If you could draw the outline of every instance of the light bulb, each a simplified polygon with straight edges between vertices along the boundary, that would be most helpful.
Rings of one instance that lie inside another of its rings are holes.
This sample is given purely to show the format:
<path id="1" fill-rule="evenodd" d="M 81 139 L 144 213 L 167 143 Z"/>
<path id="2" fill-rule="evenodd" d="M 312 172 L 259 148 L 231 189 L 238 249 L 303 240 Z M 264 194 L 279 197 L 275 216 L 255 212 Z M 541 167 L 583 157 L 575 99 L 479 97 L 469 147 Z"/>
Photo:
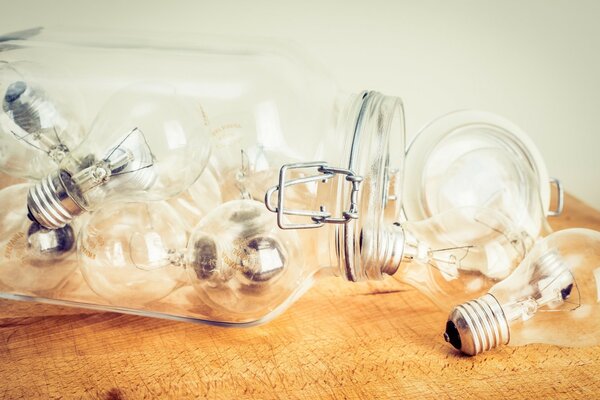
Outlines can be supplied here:
<path id="1" fill-rule="evenodd" d="M 253 321 L 275 313 L 306 281 L 306 271 L 302 268 L 304 258 L 299 246 L 297 234 L 279 229 L 264 204 L 253 200 L 243 199 L 225 202 L 203 218 L 190 237 L 187 248 L 169 247 L 164 241 L 162 251 L 157 250 L 155 259 L 148 259 L 142 251 L 134 261 L 140 270 L 151 272 L 171 268 L 185 268 L 189 282 L 195 290 L 196 299 L 191 302 L 190 307 L 198 307 L 199 303 L 208 306 L 207 312 L 216 320 L 231 322 L 247 320 Z M 132 247 L 140 248 L 145 246 L 133 237 Z"/>
<path id="2" fill-rule="evenodd" d="M 206 164 L 211 145 L 205 134 L 205 128 L 192 105 L 180 98 L 171 86 L 155 83 L 130 85 L 113 96 L 97 117 L 88 137 L 78 148 L 72 151 L 63 159 L 58 168 L 30 189 L 27 204 L 32 218 L 43 226 L 52 229 L 63 226 L 79 214 L 96 209 L 113 201 L 138 201 L 163 200 L 182 192 L 197 179 Z"/>
<path id="3" fill-rule="evenodd" d="M 205 217 L 196 228 L 190 240 L 186 254 L 186 269 L 189 279 L 199 295 L 218 313 L 241 315 L 265 315 L 285 302 L 301 285 L 304 280 L 303 271 L 300 267 L 304 262 L 297 235 L 293 232 L 280 230 L 271 215 L 260 202 L 249 200 L 234 200 L 226 203 Z"/>
<path id="4" fill-rule="evenodd" d="M 378 278 L 377 274 L 387 274 L 418 289 L 442 309 L 446 309 L 452 305 L 484 293 L 494 284 L 508 276 L 525 256 L 526 252 L 533 245 L 533 239 L 524 232 L 518 229 L 500 213 L 492 209 L 472 207 L 463 207 L 450 210 L 423 221 L 409 221 L 381 231 L 377 242 L 381 244 L 377 248 L 370 234 L 373 230 L 363 230 L 361 241 L 361 252 L 367 271 L 373 271 L 374 275 L 367 278 Z"/>
<path id="5" fill-rule="evenodd" d="M 48 230 L 29 220 L 22 205 L 26 198 L 29 185 L 25 184 L 18 184 L 0 190 L 0 203 L 2 207 L 0 214 L 0 283 L 11 290 L 23 294 L 44 294 L 60 288 L 76 267 L 74 247 L 75 241 L 75 235 L 72 227 L 68 225 L 56 230 Z"/>
<path id="6" fill-rule="evenodd" d="M 468 301 L 454 308 L 450 315 L 446 326 L 445 339 L 456 348 L 469 355 L 474 355 L 505 344 L 520 345 L 531 343 L 545 343 L 566 346 L 588 346 L 600 343 L 600 232 L 586 229 L 569 229 L 553 233 L 537 243 L 531 252 L 511 275 L 491 288 L 487 294 L 475 300 Z"/>
<path id="7" fill-rule="evenodd" d="M 162 262 L 163 248 L 185 249 L 187 238 L 184 226 L 169 205 L 164 202 L 143 203 L 113 204 L 93 213 L 81 230 L 78 241 L 78 256 L 80 268 L 86 282 L 95 293 L 109 302 L 123 306 L 139 307 L 167 296 L 182 282 L 183 272 L 180 267 L 168 265 L 164 268 L 154 269 L 140 269 L 134 260 L 147 266 Z"/>
<path id="8" fill-rule="evenodd" d="M 2 105 L 0 112 L 0 170 L 15 176 L 31 178 L 39 178 L 45 175 L 49 168 L 53 168 L 74 148 L 84 139 L 83 125 L 79 122 L 82 117 L 81 100 L 77 93 L 67 85 L 57 86 L 56 74 L 46 67 L 26 62 L 0 62 L 0 89 Z"/>

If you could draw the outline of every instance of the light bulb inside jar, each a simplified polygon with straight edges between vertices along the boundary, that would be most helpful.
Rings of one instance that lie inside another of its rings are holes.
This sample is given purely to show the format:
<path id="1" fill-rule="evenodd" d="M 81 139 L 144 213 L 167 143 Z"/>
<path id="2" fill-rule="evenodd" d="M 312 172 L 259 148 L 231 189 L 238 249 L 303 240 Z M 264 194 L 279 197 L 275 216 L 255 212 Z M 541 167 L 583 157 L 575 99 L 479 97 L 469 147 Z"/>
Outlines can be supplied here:
<path id="1" fill-rule="evenodd" d="M 186 247 L 187 237 L 184 226 L 169 205 L 163 202 L 141 203 L 115 204 L 106 207 L 93 214 L 82 228 L 78 241 L 78 251 L 79 265 L 85 280 L 92 290 L 110 303 L 134 307 L 141 307 L 166 296 L 182 283 L 183 271 L 180 266 L 165 264 L 163 250 L 167 248 L 180 249 Z"/>
<path id="2" fill-rule="evenodd" d="M 301 275 L 301 269 L 292 267 L 303 263 L 298 247 L 297 237 L 291 232 L 286 232 L 279 229 L 262 203 L 248 200 L 239 200 L 227 203 L 210 214 L 199 224 L 191 238 L 187 253 L 187 275 L 198 292 L 217 309 L 241 313 L 255 313 L 269 307 L 273 308 L 277 306 L 297 288 Z"/>
<path id="3" fill-rule="evenodd" d="M 115 94 L 99 114 L 87 139 L 61 162 L 58 169 L 36 184 L 30 191 L 27 203 L 32 218 L 43 226 L 52 229 L 62 226 L 84 212 L 94 210 L 111 202 L 163 200 L 182 192 L 197 179 L 206 164 L 210 149 L 210 142 L 205 135 L 205 128 L 192 105 L 180 98 L 171 86 L 155 83 L 132 85 Z"/>
<path id="4" fill-rule="evenodd" d="M 26 198 L 29 185 L 25 184 L 18 184 L 0 190 L 0 203 L 2 207 L 0 214 L 1 241 L 0 246 L 0 283 L 11 290 L 23 294 L 47 294 L 51 291 L 59 289 L 72 273 L 76 267 L 75 256 L 75 232 L 70 225 L 54 230 L 48 230 L 29 220 L 22 205 Z"/>
<path id="5" fill-rule="evenodd" d="M 307 272 L 303 267 L 304 257 L 300 250 L 297 234 L 292 231 L 285 231 L 278 228 L 270 213 L 265 209 L 264 204 L 251 200 L 235 200 L 223 204 L 204 217 L 195 229 L 188 242 L 186 250 L 164 247 L 160 257 L 156 260 L 146 260 L 141 257 L 135 261 L 139 268 L 151 271 L 161 269 L 168 265 L 184 267 L 189 281 L 193 286 L 198 296 L 197 301 L 205 303 L 213 316 L 219 316 L 218 320 L 231 322 L 261 319 L 274 316 L 276 310 L 304 286 Z"/>
<path id="6" fill-rule="evenodd" d="M 68 85 L 57 87 L 56 78 L 59 74 L 43 66 L 27 62 L 0 62 L 0 89 L 2 106 L 0 112 L 0 170 L 17 177 L 39 178 L 45 175 L 49 169 L 53 169 L 73 149 L 84 139 L 85 133 L 81 121 L 83 117 L 82 100 L 76 90 Z"/>
<path id="7" fill-rule="evenodd" d="M 453 309 L 446 325 L 445 340 L 467 355 L 475 355 L 502 345 L 522 345 L 530 343 L 545 343 L 566 346 L 588 346 L 600 343 L 600 232 L 586 229 L 568 229 L 553 233 L 538 243 L 519 266 L 509 277 L 492 287 L 487 294 L 477 299 L 461 304 Z"/>

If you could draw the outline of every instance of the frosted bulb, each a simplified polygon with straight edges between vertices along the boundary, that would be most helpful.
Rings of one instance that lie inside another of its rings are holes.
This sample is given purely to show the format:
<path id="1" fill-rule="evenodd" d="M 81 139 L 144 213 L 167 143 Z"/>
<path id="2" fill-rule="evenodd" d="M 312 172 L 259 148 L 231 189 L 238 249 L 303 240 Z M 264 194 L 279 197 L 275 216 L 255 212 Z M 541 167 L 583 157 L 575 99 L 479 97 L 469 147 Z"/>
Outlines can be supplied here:
<path id="1" fill-rule="evenodd" d="M 162 249 L 167 248 L 184 248 L 188 240 L 183 226 L 169 205 L 163 202 L 147 203 L 114 204 L 106 207 L 93 214 L 87 223 L 82 227 L 78 243 L 78 250 L 79 265 L 85 280 L 91 289 L 101 297 L 111 303 L 128 306 L 139 307 L 167 296 L 181 283 L 183 275 L 181 267 L 168 265 L 164 268 L 152 269 L 140 269 L 134 260 L 149 267 L 162 262 Z"/>
<path id="2" fill-rule="evenodd" d="M 454 308 L 449 317 L 446 327 L 445 339 L 456 348 L 469 355 L 474 355 L 505 344 L 520 345 L 531 343 L 545 343 L 566 346 L 587 346 L 600 344 L 600 232 L 586 229 L 568 229 L 551 234 L 539 242 L 511 275 L 491 288 L 488 293 L 478 299 L 469 301 Z"/>
<path id="3" fill-rule="evenodd" d="M 182 192 L 197 179 L 206 164 L 210 149 L 210 143 L 206 136 L 204 127 L 194 108 L 178 96 L 171 86 L 159 84 L 138 84 L 127 87 L 113 96 L 98 116 L 87 139 L 61 162 L 58 168 L 30 189 L 27 204 L 32 218 L 47 228 L 53 229 L 62 226 L 84 212 L 94 210 L 111 202 L 163 200 Z"/>
<path id="4" fill-rule="evenodd" d="M 0 215 L 0 283 L 5 286 L 22 294 L 40 294 L 60 288 L 76 267 L 74 252 L 75 237 L 73 229 L 69 225 L 56 230 L 48 230 L 29 220 L 22 205 L 26 198 L 29 186 L 25 184 L 19 184 L 0 190 L 0 203 L 2 207 Z"/>
<path id="5" fill-rule="evenodd" d="M 534 241 L 524 232 L 518 229 L 500 213 L 491 209 L 471 207 L 463 207 L 444 212 L 426 220 L 399 224 L 380 233 L 379 243 L 385 244 L 375 248 L 373 239 L 367 232 L 373 230 L 363 230 L 361 253 L 365 262 L 381 264 L 378 269 L 376 265 L 368 270 L 383 272 L 418 289 L 441 308 L 446 309 L 452 305 L 484 293 L 493 285 L 510 274 L 523 258 Z"/>
<path id="6" fill-rule="evenodd" d="M 55 168 L 71 149 L 75 148 L 84 139 L 84 131 L 79 120 L 82 116 L 81 100 L 76 91 L 64 85 L 57 88 L 55 73 L 35 64 L 24 62 L 9 63 L 0 61 L 0 88 L 2 107 L 0 114 L 0 170 L 15 176 L 31 178 L 39 178 L 45 175 L 50 168 Z M 32 76 L 39 77 L 33 80 Z M 40 76 L 47 78 L 41 80 Z"/>

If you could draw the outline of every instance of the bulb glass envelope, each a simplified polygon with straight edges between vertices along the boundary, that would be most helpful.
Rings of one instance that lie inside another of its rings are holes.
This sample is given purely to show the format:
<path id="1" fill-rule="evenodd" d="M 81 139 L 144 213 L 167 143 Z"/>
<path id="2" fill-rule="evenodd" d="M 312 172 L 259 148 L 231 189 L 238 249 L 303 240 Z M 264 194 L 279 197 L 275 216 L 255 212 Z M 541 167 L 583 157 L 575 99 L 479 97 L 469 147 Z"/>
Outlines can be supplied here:
<path id="1" fill-rule="evenodd" d="M 492 287 L 486 295 L 456 306 L 450 314 L 445 335 L 446 340 L 456 348 L 470 356 L 506 344 L 521 346 L 530 343 L 545 343 L 566 346 L 591 346 L 600 343 L 600 321 L 598 317 L 600 300 L 600 232 L 587 229 L 575 228 L 555 232 L 539 241 L 519 266 L 509 276 Z"/>
<path id="2" fill-rule="evenodd" d="M 0 54 L 0 170 L 13 176 L 25 178 L 38 179 L 44 176 L 63 159 L 68 152 L 80 144 L 87 134 L 84 125 L 86 114 L 85 103 L 74 82 L 67 78 L 71 75 L 59 66 L 48 65 L 43 62 L 16 60 L 9 61 Z"/>

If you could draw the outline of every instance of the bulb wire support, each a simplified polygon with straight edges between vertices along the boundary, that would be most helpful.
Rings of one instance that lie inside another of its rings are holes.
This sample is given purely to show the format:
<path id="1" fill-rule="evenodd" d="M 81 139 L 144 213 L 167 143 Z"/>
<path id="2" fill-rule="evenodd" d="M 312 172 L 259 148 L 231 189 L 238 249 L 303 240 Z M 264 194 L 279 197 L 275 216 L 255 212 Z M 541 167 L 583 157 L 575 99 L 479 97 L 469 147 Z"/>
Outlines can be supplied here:
<path id="1" fill-rule="evenodd" d="M 55 229 L 62 228 L 74 218 L 85 210 L 75 202 L 68 193 L 62 180 L 60 171 L 56 171 L 39 181 L 30 188 L 28 193 L 27 202 L 30 218 L 37 222 L 41 225 L 48 229 Z"/>
<path id="2" fill-rule="evenodd" d="M 473 356 L 496 347 L 507 344 L 510 339 L 510 332 L 508 321 L 500 304 L 494 296 L 489 293 L 479 298 L 469 301 L 458 306 L 452 312 L 448 323 L 453 325 L 459 336 L 458 340 L 452 336 L 452 333 L 448 329 L 444 336 L 445 340 L 461 350 L 462 352 Z"/>

